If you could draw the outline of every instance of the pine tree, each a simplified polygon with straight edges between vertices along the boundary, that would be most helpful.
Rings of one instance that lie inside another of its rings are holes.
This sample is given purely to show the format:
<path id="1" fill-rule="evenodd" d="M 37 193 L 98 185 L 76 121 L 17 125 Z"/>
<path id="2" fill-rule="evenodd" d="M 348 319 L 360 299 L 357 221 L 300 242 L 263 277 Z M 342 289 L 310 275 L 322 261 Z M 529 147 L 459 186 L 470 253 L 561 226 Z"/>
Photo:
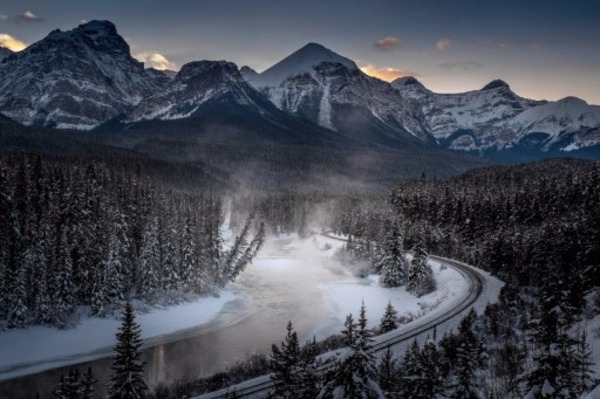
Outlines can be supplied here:
<path id="1" fill-rule="evenodd" d="M 87 372 L 83 376 L 81 383 L 81 399 L 92 399 L 94 395 L 95 389 L 94 385 L 98 382 L 93 375 L 91 367 L 89 367 Z"/>
<path id="2" fill-rule="evenodd" d="M 383 246 L 381 258 L 377 266 L 381 270 L 382 280 L 382 284 L 387 287 L 397 287 L 403 285 L 406 279 L 404 251 L 403 246 L 403 240 L 400 223 L 397 219 L 390 223 Z"/>
<path id="3" fill-rule="evenodd" d="M 377 373 L 374 356 L 370 353 L 372 340 L 371 333 L 367 328 L 366 309 L 363 302 L 360 312 L 358 321 L 356 324 L 350 314 L 346 319 L 345 328 L 342 332 L 344 342 L 349 344 L 338 358 L 332 371 L 326 375 L 326 383 L 320 394 L 319 398 L 353 398 L 366 399 L 383 398 L 384 394 L 377 382 Z"/>
<path id="4" fill-rule="evenodd" d="M 111 399 L 132 399 L 145 398 L 148 388 L 143 378 L 143 373 L 144 365 L 141 361 L 141 347 L 142 343 L 140 326 L 136 323 L 133 308 L 130 302 L 127 302 L 121 318 L 122 323 L 116 335 L 117 339 L 117 343 L 114 348 L 116 355 L 114 356 L 111 369 L 113 371 L 108 388 L 108 397 Z"/>
<path id="5" fill-rule="evenodd" d="M 435 344 L 431 341 L 426 341 L 417 358 L 417 377 L 413 382 L 413 393 L 410 397 L 417 399 L 428 399 L 437 397 L 445 392 L 445 378 L 443 369 L 441 356 L 437 349 Z"/>
<path id="6" fill-rule="evenodd" d="M 451 398 L 456 399 L 478 399 L 478 386 L 476 373 L 482 364 L 482 359 L 483 349 L 481 344 L 473 329 L 477 319 L 477 315 L 472 307 L 469 313 L 460 321 L 458 332 L 458 345 L 456 349 L 456 361 L 453 366 L 455 377 L 452 389 Z"/>
<path id="7" fill-rule="evenodd" d="M 593 364 L 591 347 L 587 339 L 587 333 L 584 328 L 576 344 L 575 352 L 573 355 L 572 375 L 574 380 L 571 384 L 573 387 L 573 392 L 579 396 L 589 390 L 593 385 L 593 373 L 592 369 Z"/>
<path id="8" fill-rule="evenodd" d="M 313 337 L 313 340 L 307 342 L 301 347 L 300 354 L 300 368 L 301 382 L 300 397 L 305 398 L 313 398 L 317 397 L 320 390 L 321 379 L 321 375 L 318 369 L 321 363 L 317 358 L 318 350 L 316 341 Z"/>
<path id="9" fill-rule="evenodd" d="M 150 301 L 155 297 L 156 291 L 159 285 L 159 276 L 157 272 L 160 260 L 160 251 L 158 237 L 158 221 L 156 217 L 151 217 L 147 227 L 143 233 L 142 246 L 140 250 L 139 269 L 137 273 L 138 277 L 138 295 Z"/>
<path id="10" fill-rule="evenodd" d="M 386 350 L 383 354 L 379 363 L 378 368 L 378 378 L 379 384 L 381 388 L 384 393 L 386 398 L 388 398 L 398 391 L 398 386 L 396 372 L 397 374 L 397 362 L 393 355 L 390 347 L 388 346 Z"/>
<path id="11" fill-rule="evenodd" d="M 398 328 L 397 320 L 397 312 L 391 303 L 391 300 L 386 307 L 385 312 L 381 320 L 379 329 L 381 333 L 385 333 L 393 330 Z"/>
<path id="12" fill-rule="evenodd" d="M 550 270 L 545 277 L 540 289 L 545 294 L 539 297 L 538 308 L 538 318 L 534 319 L 529 327 L 531 338 L 535 346 L 534 359 L 535 365 L 528 377 L 529 397 L 534 398 L 541 398 L 550 397 L 561 392 L 571 392 L 574 388 L 573 366 L 575 362 L 573 347 L 577 342 L 569 336 L 569 330 L 573 321 L 575 310 L 571 308 L 568 296 L 569 292 L 564 287 L 567 277 L 562 269 L 556 265 L 549 265 Z"/>
<path id="13" fill-rule="evenodd" d="M 397 389 L 400 398 L 410 398 L 413 392 L 413 381 L 419 376 L 418 360 L 420 353 L 420 348 L 415 338 L 406 351 L 400 365 L 398 370 Z"/>
<path id="14" fill-rule="evenodd" d="M 71 368 L 68 373 L 67 376 L 61 375 L 61 380 L 59 384 L 58 389 L 53 392 L 54 396 L 60 399 L 81 399 L 83 396 L 83 392 L 82 385 L 79 379 L 80 375 L 79 370 Z"/>
<path id="15" fill-rule="evenodd" d="M 75 299 L 74 292 L 72 263 L 70 253 L 70 247 L 65 227 L 60 233 L 60 237 L 57 242 L 55 267 L 56 271 L 54 277 L 54 291 L 52 297 L 52 317 L 54 324 L 61 328 L 66 328 L 70 326 L 73 321 L 72 316 L 75 306 Z"/>
<path id="16" fill-rule="evenodd" d="M 435 281 L 430 267 L 428 263 L 428 255 L 425 249 L 423 241 L 422 232 L 413 250 L 414 253 L 413 258 L 408 269 L 407 284 L 407 290 L 412 293 L 418 296 L 422 296 L 435 290 Z"/>
<path id="17" fill-rule="evenodd" d="M 28 309 L 26 302 L 26 287 L 25 268 L 20 263 L 16 265 L 15 275 L 12 279 L 12 288 L 9 302 L 10 304 L 7 320 L 9 328 L 19 328 L 24 326 L 27 323 Z"/>
<path id="18" fill-rule="evenodd" d="M 297 336 L 290 321 L 287 326 L 287 334 L 285 340 L 279 347 L 272 345 L 272 352 L 270 358 L 270 367 L 273 373 L 271 378 L 274 383 L 274 386 L 268 397 L 275 398 L 300 398 L 298 394 L 302 386 L 299 372 L 300 360 L 300 348 Z"/>

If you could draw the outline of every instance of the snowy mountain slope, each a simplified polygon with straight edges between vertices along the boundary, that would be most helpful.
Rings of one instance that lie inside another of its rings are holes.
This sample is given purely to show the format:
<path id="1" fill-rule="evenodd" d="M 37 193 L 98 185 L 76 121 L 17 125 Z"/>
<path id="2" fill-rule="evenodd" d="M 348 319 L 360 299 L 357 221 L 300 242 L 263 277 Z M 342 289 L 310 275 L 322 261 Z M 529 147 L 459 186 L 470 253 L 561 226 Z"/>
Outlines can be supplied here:
<path id="1" fill-rule="evenodd" d="M 252 89 L 241 76 L 235 64 L 224 61 L 196 61 L 184 65 L 171 83 L 162 90 L 142 101 L 131 113 L 125 121 L 130 122 L 156 119 L 165 120 L 186 118 L 193 115 L 203 103 L 227 93 L 232 93 L 241 104 L 248 104 L 252 101 L 247 93 Z"/>
<path id="2" fill-rule="evenodd" d="M 443 143 L 453 149 L 476 150 L 492 147 L 501 148 L 511 145 L 517 138 L 514 132 L 504 128 L 508 121 L 525 110 L 545 102 L 526 99 L 515 94 L 506 83 L 500 80 L 493 81 L 481 89 L 458 94 L 438 94 L 427 89 L 413 77 L 405 77 L 392 82 L 392 86 L 399 90 L 407 99 L 420 106 L 425 116 L 427 126 L 438 142 Z"/>
<path id="3" fill-rule="evenodd" d="M 258 73 L 253 69 L 247 66 L 242 66 L 240 69 L 240 73 L 244 80 L 248 81 L 252 80 L 258 76 Z"/>
<path id="4" fill-rule="evenodd" d="M 276 108 L 268 99 L 249 84 L 243 77 L 235 64 L 225 61 L 196 61 L 184 65 L 172 81 L 164 88 L 155 94 L 144 99 L 128 116 L 117 121 L 109 126 L 101 126 L 99 130 L 124 129 L 128 131 L 170 133 L 171 139 L 180 135 L 188 137 L 192 136 L 203 140 L 211 138 L 227 142 L 232 140 L 239 145 L 243 143 L 270 143 L 274 142 L 286 144 L 301 143 L 315 145 L 324 145 L 331 148 L 345 147 L 353 144 L 338 133 L 325 129 L 306 120 L 291 115 Z"/>
<path id="5" fill-rule="evenodd" d="M 388 142 L 399 139 L 404 140 L 434 141 L 422 122 L 423 117 L 420 108 L 404 100 L 401 95 L 386 82 L 366 75 L 349 59 L 341 56 L 318 44 L 310 43 L 257 76 L 249 78 L 249 83 L 266 95 L 279 109 L 310 120 L 324 127 L 348 134 L 353 137 L 369 141 Z"/>
<path id="6" fill-rule="evenodd" d="M 525 137 L 530 134 L 542 133 L 546 135 L 544 139 L 544 148 L 548 148 L 554 144 L 568 137 L 568 142 L 560 148 L 565 151 L 570 151 L 600 143 L 600 106 L 588 105 L 585 101 L 575 97 L 567 97 L 555 102 L 552 102 L 529 109 L 514 117 L 507 126 L 521 137 Z"/>
<path id="7" fill-rule="evenodd" d="M 65 128 L 89 129 L 107 120 L 125 112 L 166 83 L 165 77 L 158 71 L 145 70 L 143 64 L 132 58 L 128 44 L 118 34 L 114 25 L 107 21 L 91 21 L 72 30 L 63 32 L 59 30 L 52 31 L 48 36 L 25 49 L 5 59 L 0 70 L 0 112 L 23 124 Z"/>

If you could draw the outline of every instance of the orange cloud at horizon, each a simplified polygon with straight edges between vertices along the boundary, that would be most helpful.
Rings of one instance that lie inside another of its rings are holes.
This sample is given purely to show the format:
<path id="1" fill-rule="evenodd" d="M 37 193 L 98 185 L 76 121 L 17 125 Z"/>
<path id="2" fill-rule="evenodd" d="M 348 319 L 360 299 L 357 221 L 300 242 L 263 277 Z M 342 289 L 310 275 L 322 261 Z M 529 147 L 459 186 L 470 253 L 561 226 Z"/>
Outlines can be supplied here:
<path id="1" fill-rule="evenodd" d="M 421 76 L 417 73 L 412 71 L 394 68 L 388 67 L 378 68 L 372 65 L 361 66 L 360 68 L 362 72 L 370 76 L 375 77 L 382 80 L 390 82 L 396 79 L 407 76 Z"/>
<path id="2" fill-rule="evenodd" d="M 6 33 L 0 33 L 0 47 L 4 47 L 9 49 L 12 51 L 20 51 L 27 47 L 27 44 Z"/>

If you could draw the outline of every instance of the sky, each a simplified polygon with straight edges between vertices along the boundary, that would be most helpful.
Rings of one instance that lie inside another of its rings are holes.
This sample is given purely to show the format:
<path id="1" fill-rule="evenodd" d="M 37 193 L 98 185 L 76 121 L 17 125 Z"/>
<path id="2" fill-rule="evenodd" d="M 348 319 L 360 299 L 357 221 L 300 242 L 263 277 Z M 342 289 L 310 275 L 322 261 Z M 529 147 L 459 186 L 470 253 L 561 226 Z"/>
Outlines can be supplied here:
<path id="1" fill-rule="evenodd" d="M 389 81 L 401 76 L 412 75 L 435 92 L 460 92 L 478 89 L 494 79 L 504 79 L 517 94 L 528 98 L 554 100 L 573 95 L 593 104 L 600 104 L 600 0 L 268 0 L 18 0 L 0 0 L 0 45 L 17 50 L 43 38 L 53 29 L 70 30 L 83 22 L 95 19 L 112 21 L 130 46 L 133 55 L 152 67 L 177 69 L 187 62 L 197 60 L 230 60 L 240 66 L 247 65 L 260 72 L 310 42 L 316 42 L 355 61 L 366 73 Z"/>

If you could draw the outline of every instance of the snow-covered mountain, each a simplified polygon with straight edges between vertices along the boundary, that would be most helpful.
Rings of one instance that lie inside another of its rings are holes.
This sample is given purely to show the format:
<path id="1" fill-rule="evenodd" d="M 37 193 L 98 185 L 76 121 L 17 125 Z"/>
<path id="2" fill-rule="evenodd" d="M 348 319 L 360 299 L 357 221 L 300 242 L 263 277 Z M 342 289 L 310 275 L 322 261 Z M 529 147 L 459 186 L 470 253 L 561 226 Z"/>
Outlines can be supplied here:
<path id="1" fill-rule="evenodd" d="M 353 61 L 315 43 L 310 43 L 258 75 L 246 74 L 249 83 L 266 95 L 279 109 L 310 120 L 326 128 L 349 134 L 356 138 L 376 141 L 413 138 L 426 142 L 434 142 L 423 123 L 423 116 L 420 108 L 406 101 L 399 92 L 388 83 L 364 74 Z"/>
<path id="2" fill-rule="evenodd" d="M 210 101 L 221 101 L 226 97 L 236 102 L 238 106 L 250 105 L 257 101 L 258 94 L 245 80 L 241 75 L 236 65 L 230 62 L 222 61 L 196 61 L 184 65 L 174 78 L 165 88 L 146 98 L 130 113 L 126 120 L 128 122 L 137 122 L 143 120 L 168 120 L 190 118 L 204 104 Z"/>
<path id="3" fill-rule="evenodd" d="M 543 149 L 549 149 L 554 146 L 558 146 L 562 151 L 570 151 L 594 145 L 600 143 L 600 106 L 588 105 L 585 101 L 575 97 L 567 97 L 558 101 L 549 103 L 528 109 L 515 117 L 509 122 L 508 127 L 522 138 L 537 135 Z"/>
<path id="4" fill-rule="evenodd" d="M 512 91 L 507 83 L 501 80 L 492 81 L 481 89 L 458 94 L 441 94 L 430 91 L 414 77 L 403 77 L 391 83 L 409 100 L 422 108 L 427 127 L 441 145 L 458 150 L 477 151 L 500 150 L 521 147 L 533 148 L 544 151 L 553 150 L 569 151 L 600 144 L 600 107 L 588 105 L 585 101 L 572 97 L 553 102 L 531 100 L 519 96 Z"/>
<path id="5" fill-rule="evenodd" d="M 129 47 L 110 21 L 92 21 L 69 31 L 54 30 L 46 37 L 23 50 L 4 59 L 0 68 L 0 112 L 23 124 L 67 128 L 89 129 L 120 114 L 126 113 L 143 99 L 161 88 L 167 81 L 164 75 L 158 71 L 145 70 L 143 64 L 131 57 Z"/>
<path id="6" fill-rule="evenodd" d="M 288 132 L 294 137 L 316 131 L 327 137 L 344 137 L 350 141 L 368 145 L 399 147 L 424 145 L 483 153 L 523 147 L 543 151 L 569 151 L 600 145 L 600 108 L 571 97 L 555 102 L 538 101 L 524 98 L 514 93 L 505 81 L 495 80 L 479 90 L 453 94 L 434 93 L 413 77 L 405 77 L 389 83 L 364 74 L 353 61 L 315 43 L 308 44 L 261 73 L 246 66 L 240 68 L 227 61 L 196 61 L 184 65 L 179 72 L 147 69 L 131 56 L 129 47 L 110 21 L 92 21 L 69 31 L 55 30 L 43 39 L 18 53 L 0 47 L 0 113 L 21 124 L 61 128 L 90 129 L 114 121 L 119 126 L 141 122 L 191 119 L 197 123 L 201 114 L 204 119 L 218 119 L 231 127 L 244 119 L 244 131 L 256 131 L 252 124 L 258 120 L 270 126 L 267 130 Z"/>
<path id="7" fill-rule="evenodd" d="M 517 137 L 510 132 L 502 129 L 508 121 L 525 110 L 545 102 L 531 100 L 520 97 L 511 90 L 508 84 L 501 80 L 495 80 L 478 90 L 454 94 L 438 94 L 429 90 L 413 77 L 406 77 L 393 81 L 392 85 L 402 93 L 407 99 L 420 106 L 424 114 L 427 127 L 439 143 L 442 143 L 453 149 L 473 150 L 486 149 L 491 147 L 502 148 L 510 145 Z"/>

